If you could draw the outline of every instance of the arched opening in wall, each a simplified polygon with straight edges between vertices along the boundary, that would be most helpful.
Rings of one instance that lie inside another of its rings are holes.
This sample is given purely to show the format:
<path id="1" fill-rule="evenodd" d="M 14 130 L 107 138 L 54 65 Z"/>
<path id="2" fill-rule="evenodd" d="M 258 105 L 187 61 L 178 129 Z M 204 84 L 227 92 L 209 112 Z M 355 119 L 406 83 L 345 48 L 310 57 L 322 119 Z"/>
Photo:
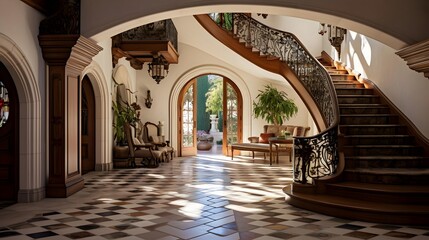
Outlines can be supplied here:
<path id="1" fill-rule="evenodd" d="M 211 74 L 206 74 L 192 79 L 182 88 L 179 96 L 178 107 L 178 152 L 179 156 L 190 156 L 199 153 L 211 153 L 228 155 L 230 144 L 242 141 L 243 123 L 242 117 L 243 113 L 242 95 L 236 84 L 228 78 L 219 75 Z"/>
<path id="2" fill-rule="evenodd" d="M 85 76 L 82 81 L 81 104 L 81 156 L 82 174 L 85 174 L 91 171 L 94 171 L 96 162 L 95 157 L 95 106 L 95 97 L 93 88 L 90 80 L 88 76 Z"/>
<path id="3" fill-rule="evenodd" d="M 11 75 L 3 63 L 0 62 L 0 194 L 0 206 L 16 202 L 18 197 L 19 183 L 19 101 L 17 91 Z"/>

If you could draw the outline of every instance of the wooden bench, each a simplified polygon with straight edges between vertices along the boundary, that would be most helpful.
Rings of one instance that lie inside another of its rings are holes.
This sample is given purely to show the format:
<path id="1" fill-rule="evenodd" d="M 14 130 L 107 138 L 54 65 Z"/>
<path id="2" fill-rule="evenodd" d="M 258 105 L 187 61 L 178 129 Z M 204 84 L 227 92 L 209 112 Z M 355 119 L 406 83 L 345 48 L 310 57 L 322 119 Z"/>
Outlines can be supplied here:
<path id="1" fill-rule="evenodd" d="M 234 150 L 251 151 L 252 153 L 252 159 L 254 159 L 254 153 L 257 152 L 263 152 L 264 154 L 264 161 L 266 158 L 265 152 L 270 154 L 270 144 L 262 143 L 236 143 L 231 145 L 231 160 L 233 160 L 234 154 Z M 272 151 L 275 152 L 276 156 L 276 161 L 278 164 L 279 160 L 279 152 L 287 152 L 291 150 L 287 150 L 289 149 L 279 147 L 276 143 L 273 147 L 274 147 Z"/>

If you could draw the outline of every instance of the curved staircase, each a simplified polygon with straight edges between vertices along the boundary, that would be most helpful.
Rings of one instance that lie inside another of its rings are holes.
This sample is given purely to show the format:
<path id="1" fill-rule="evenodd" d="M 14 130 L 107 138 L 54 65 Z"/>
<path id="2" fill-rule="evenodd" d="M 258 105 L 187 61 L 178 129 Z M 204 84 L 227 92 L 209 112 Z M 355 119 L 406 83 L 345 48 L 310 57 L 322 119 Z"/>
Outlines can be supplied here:
<path id="1" fill-rule="evenodd" d="M 405 120 L 376 87 L 368 88 L 369 83 L 363 84 L 341 67 L 335 66 L 333 61 L 325 52 L 318 61 L 326 68 L 333 82 L 338 100 L 339 108 L 340 121 L 339 130 L 343 135 L 340 144 L 342 158 L 336 173 L 325 178 L 315 179 L 313 184 L 302 184 L 295 182 L 291 185 L 284 188 L 287 202 L 295 206 L 339 217 L 368 221 L 396 224 L 429 225 L 429 142 L 425 137 L 416 137 L 414 133 L 418 132 Z M 306 104 L 320 130 L 335 125 L 335 121 L 331 119 L 331 125 L 323 120 L 315 100 L 310 101 L 311 96 L 308 92 L 309 85 L 305 86 L 300 81 L 305 78 L 305 74 L 299 78 L 293 68 L 284 61 L 272 55 L 263 53 L 254 46 L 241 41 L 238 37 L 213 24 L 212 20 L 206 15 L 194 16 L 206 30 L 225 45 L 256 65 L 269 71 L 283 75 L 292 85 Z"/>
<path id="2" fill-rule="evenodd" d="M 340 130 L 344 137 L 343 145 L 345 168 L 341 175 L 333 181 L 318 180 L 313 187 L 295 185 L 286 187 L 284 191 L 288 194 L 287 202 L 296 206 L 323 213 L 340 217 L 368 221 L 394 224 L 429 225 L 429 159 L 426 149 L 419 145 L 415 136 L 410 135 L 410 127 L 406 125 L 399 115 L 384 101 L 382 96 L 373 88 L 367 88 L 346 70 L 339 69 L 331 64 L 329 60 L 319 59 L 329 72 L 334 83 L 336 89 L 340 111 Z"/>

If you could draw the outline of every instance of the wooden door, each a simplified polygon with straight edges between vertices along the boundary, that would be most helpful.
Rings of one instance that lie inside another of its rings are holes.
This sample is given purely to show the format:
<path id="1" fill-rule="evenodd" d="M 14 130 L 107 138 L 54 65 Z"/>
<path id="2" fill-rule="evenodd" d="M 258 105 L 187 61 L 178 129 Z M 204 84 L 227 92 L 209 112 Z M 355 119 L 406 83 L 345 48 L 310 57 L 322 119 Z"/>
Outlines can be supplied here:
<path id="1" fill-rule="evenodd" d="M 82 170 L 82 174 L 85 174 L 91 171 L 95 171 L 95 100 L 94 93 L 91 82 L 87 76 L 84 76 L 82 83 L 81 122 L 81 156 Z"/>
<path id="2" fill-rule="evenodd" d="M 12 78 L 6 67 L 0 62 L 0 201 L 16 201 L 19 187 L 19 101 L 17 92 Z"/>
<path id="3" fill-rule="evenodd" d="M 235 143 L 242 142 L 242 97 L 240 92 L 237 86 L 229 79 L 224 77 L 223 84 L 223 122 L 223 132 L 222 151 L 224 155 L 230 155 L 231 153 L 230 148 L 231 144 Z"/>
<path id="4" fill-rule="evenodd" d="M 178 128 L 179 132 L 178 136 L 179 136 L 178 142 L 180 143 L 180 147 L 179 156 L 193 156 L 197 154 L 197 150 L 196 121 L 196 114 L 197 110 L 196 105 L 196 94 L 197 89 L 196 86 L 196 79 L 192 79 L 183 89 L 179 96 L 178 107 L 179 111 L 178 112 L 179 124 Z"/>

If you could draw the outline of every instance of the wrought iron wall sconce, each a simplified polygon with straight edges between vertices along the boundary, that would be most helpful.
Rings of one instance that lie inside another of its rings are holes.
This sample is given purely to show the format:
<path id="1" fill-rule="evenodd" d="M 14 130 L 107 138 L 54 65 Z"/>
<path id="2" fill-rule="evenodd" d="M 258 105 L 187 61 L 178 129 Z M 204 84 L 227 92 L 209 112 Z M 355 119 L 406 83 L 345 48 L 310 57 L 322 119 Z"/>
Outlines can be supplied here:
<path id="1" fill-rule="evenodd" d="M 147 108 L 151 108 L 151 107 L 153 100 L 151 97 L 150 92 L 150 90 L 147 90 L 147 98 L 145 98 L 145 104 Z"/>
<path id="2" fill-rule="evenodd" d="M 318 33 L 323 36 L 326 32 L 327 34 L 327 32 L 326 28 L 325 23 L 320 23 L 319 29 Z"/>
<path id="3" fill-rule="evenodd" d="M 347 30 L 343 28 L 331 25 L 328 24 L 327 27 L 328 29 L 325 28 L 325 23 L 320 23 L 319 34 L 323 36 L 326 33 L 328 33 L 328 38 L 331 44 L 336 50 L 338 54 L 338 58 L 340 59 L 341 51 L 341 45 L 347 32 Z"/>

